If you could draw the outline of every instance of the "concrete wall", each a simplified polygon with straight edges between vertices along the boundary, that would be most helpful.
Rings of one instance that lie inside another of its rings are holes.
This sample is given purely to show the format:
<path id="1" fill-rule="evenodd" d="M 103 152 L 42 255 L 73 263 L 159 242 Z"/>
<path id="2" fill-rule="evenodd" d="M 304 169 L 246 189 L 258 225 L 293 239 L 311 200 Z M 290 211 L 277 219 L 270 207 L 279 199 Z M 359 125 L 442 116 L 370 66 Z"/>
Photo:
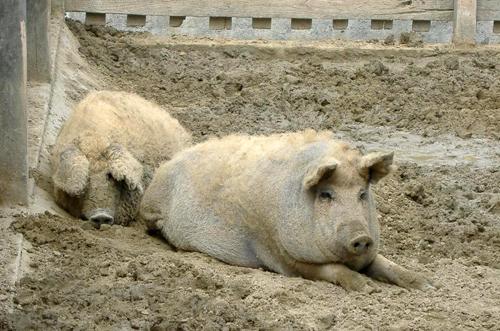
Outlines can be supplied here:
<path id="1" fill-rule="evenodd" d="M 271 29 L 253 29 L 252 24 L 252 18 L 232 18 L 231 30 L 214 30 L 209 27 L 210 17 L 186 17 L 180 27 L 170 27 L 170 18 L 166 16 L 146 16 L 145 25 L 139 27 L 127 26 L 127 14 L 107 14 L 105 18 L 105 24 L 124 31 L 131 31 L 142 32 L 147 31 L 157 35 L 184 35 L 202 37 L 217 37 L 237 39 L 255 39 L 288 40 L 306 39 L 315 40 L 335 39 L 358 40 L 384 39 L 390 35 L 394 35 L 397 39 L 402 32 L 409 32 L 413 30 L 413 20 L 392 20 L 392 29 L 373 30 L 369 19 L 349 19 L 347 29 L 334 29 L 333 20 L 329 19 L 312 19 L 311 28 L 306 30 L 296 30 L 292 29 L 291 19 L 281 18 L 272 19 Z M 447 43 L 451 41 L 453 30 L 453 23 L 449 21 L 431 21 L 428 32 L 417 32 L 422 35 L 424 42 L 433 43 Z M 67 17 L 83 22 L 86 21 L 86 13 L 68 12 Z"/>
<path id="2" fill-rule="evenodd" d="M 350 19 L 347 28 L 340 30 L 333 28 L 333 20 L 327 19 L 312 19 L 311 29 L 305 30 L 292 30 L 291 19 L 277 18 L 272 20 L 271 29 L 253 29 L 251 18 L 232 18 L 231 30 L 214 30 L 209 28 L 209 17 L 186 17 L 180 27 L 170 27 L 170 18 L 166 16 L 146 16 L 145 26 L 127 26 L 127 14 L 106 14 L 105 19 L 105 24 L 124 31 L 149 32 L 158 35 L 183 35 L 201 37 L 217 37 L 239 39 L 295 40 L 299 39 L 322 40 L 334 39 L 361 40 L 383 39 L 392 34 L 397 38 L 403 32 L 409 32 L 413 30 L 413 20 L 392 20 L 392 29 L 373 30 L 369 19 Z M 416 32 L 423 37 L 424 42 L 431 43 L 450 43 L 453 35 L 453 21 L 430 21 L 429 32 Z M 495 21 L 478 21 L 476 29 L 476 42 L 480 44 L 500 44 L 500 33 L 494 33 L 493 25 Z M 87 14 L 83 13 L 72 12 L 66 14 L 69 18 L 85 22 Z"/>

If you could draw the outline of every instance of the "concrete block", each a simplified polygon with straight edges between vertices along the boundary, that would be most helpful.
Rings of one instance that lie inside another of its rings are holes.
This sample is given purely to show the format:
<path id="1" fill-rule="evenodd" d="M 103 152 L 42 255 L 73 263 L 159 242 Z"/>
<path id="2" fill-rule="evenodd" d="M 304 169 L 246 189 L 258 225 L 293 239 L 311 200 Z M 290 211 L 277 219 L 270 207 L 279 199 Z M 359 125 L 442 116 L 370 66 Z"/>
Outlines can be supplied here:
<path id="1" fill-rule="evenodd" d="M 492 44 L 500 44 L 500 33 L 495 33 L 494 21 L 478 21 L 477 24 L 476 35 L 475 39 L 476 43 L 485 45 Z"/>
<path id="2" fill-rule="evenodd" d="M 382 40 L 391 34 L 398 38 L 402 32 L 408 32 L 417 29 L 425 42 L 434 43 L 447 43 L 451 41 L 453 29 L 453 21 L 433 21 L 391 20 L 390 23 L 384 21 L 380 30 L 372 29 L 372 19 L 316 19 L 308 20 L 306 26 L 294 26 L 299 29 L 292 29 L 292 18 L 257 18 L 231 17 L 231 30 L 224 20 L 224 29 L 209 29 L 209 17 L 186 17 L 146 16 L 146 24 L 142 27 L 131 27 L 126 25 L 126 15 L 107 14 L 108 24 L 124 31 L 147 31 L 159 35 L 184 35 L 200 37 L 211 37 L 241 39 L 297 40 L 301 39 L 320 40 L 334 39 L 355 40 L 366 40 L 375 39 Z M 67 13 L 68 17 L 82 21 L 86 20 L 78 13 Z M 297 24 L 302 21 L 293 20 Z"/>
<path id="3" fill-rule="evenodd" d="M 431 21 L 430 31 L 426 32 L 421 32 L 424 42 L 429 43 L 450 43 L 452 39 L 453 31 L 453 22 L 449 21 Z"/>

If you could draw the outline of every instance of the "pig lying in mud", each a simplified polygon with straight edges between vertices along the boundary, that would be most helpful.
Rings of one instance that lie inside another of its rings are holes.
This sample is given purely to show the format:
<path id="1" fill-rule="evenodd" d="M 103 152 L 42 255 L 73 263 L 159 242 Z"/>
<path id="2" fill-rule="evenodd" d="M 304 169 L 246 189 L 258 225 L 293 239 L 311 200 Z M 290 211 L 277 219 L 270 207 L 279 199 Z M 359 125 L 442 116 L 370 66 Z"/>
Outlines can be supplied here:
<path id="1" fill-rule="evenodd" d="M 98 228 L 102 223 L 126 225 L 135 218 L 144 189 L 151 180 L 155 169 L 164 161 L 170 159 L 175 153 L 191 144 L 191 136 L 175 119 L 158 106 L 136 95 L 122 92 L 101 91 L 92 93 L 79 103 L 63 127 L 52 150 L 51 164 L 53 173 L 52 178 L 56 202 L 74 216 L 91 220 Z"/>
<path id="2" fill-rule="evenodd" d="M 424 278 L 397 265 L 377 253 L 379 244 L 379 231 L 374 202 L 370 187 L 390 172 L 394 154 L 375 153 L 364 155 L 342 142 L 334 141 L 330 133 L 307 131 L 266 137 L 232 136 L 206 142 L 180 152 L 172 160 L 161 165 L 143 197 L 139 216 L 149 228 L 159 230 L 171 245 L 183 250 L 202 252 L 230 264 L 254 268 L 262 267 L 282 274 L 332 282 L 350 290 L 372 291 L 376 286 L 371 278 L 396 284 L 403 287 L 423 289 L 431 288 L 431 284 Z"/>

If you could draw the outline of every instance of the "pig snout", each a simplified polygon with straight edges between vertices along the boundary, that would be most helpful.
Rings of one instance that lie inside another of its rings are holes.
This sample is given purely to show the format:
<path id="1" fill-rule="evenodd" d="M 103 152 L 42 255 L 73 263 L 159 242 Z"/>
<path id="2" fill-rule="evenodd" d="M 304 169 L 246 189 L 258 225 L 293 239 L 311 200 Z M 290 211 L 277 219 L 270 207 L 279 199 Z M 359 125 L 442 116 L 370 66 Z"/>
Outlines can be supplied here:
<path id="1" fill-rule="evenodd" d="M 103 224 L 107 224 L 111 225 L 114 223 L 114 219 L 113 214 L 110 210 L 102 209 L 98 209 L 89 213 L 88 219 L 92 222 L 95 227 L 98 228 Z"/>
<path id="2" fill-rule="evenodd" d="M 363 255 L 369 253 L 373 246 L 373 241 L 371 237 L 365 234 L 359 234 L 355 236 L 354 237 L 354 238 L 349 241 L 346 248 L 351 254 L 358 255 Z"/>

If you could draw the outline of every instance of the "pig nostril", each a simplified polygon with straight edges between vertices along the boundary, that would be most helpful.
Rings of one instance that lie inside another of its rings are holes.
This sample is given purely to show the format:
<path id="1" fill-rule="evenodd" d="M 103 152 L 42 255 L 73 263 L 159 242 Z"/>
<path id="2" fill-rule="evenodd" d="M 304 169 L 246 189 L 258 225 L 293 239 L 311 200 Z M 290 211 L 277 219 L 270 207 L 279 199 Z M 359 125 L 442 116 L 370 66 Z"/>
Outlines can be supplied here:
<path id="1" fill-rule="evenodd" d="M 370 248 L 373 242 L 371 238 L 365 235 L 361 235 L 352 240 L 348 246 L 348 250 L 353 254 L 360 255 L 366 253 Z"/>
<path id="2" fill-rule="evenodd" d="M 98 213 L 98 214 L 92 216 L 90 219 L 98 228 L 103 224 L 107 224 L 112 225 L 114 221 L 114 218 L 111 216 L 105 213 Z"/>

